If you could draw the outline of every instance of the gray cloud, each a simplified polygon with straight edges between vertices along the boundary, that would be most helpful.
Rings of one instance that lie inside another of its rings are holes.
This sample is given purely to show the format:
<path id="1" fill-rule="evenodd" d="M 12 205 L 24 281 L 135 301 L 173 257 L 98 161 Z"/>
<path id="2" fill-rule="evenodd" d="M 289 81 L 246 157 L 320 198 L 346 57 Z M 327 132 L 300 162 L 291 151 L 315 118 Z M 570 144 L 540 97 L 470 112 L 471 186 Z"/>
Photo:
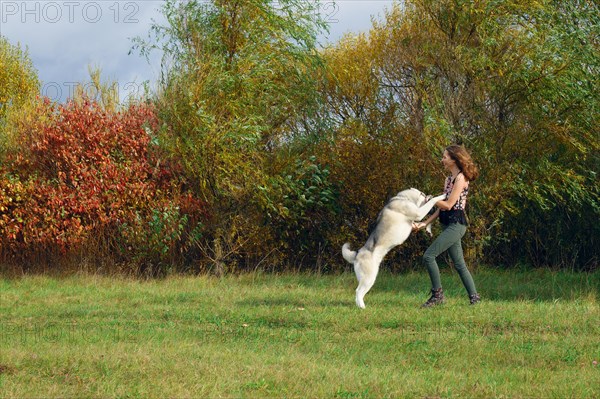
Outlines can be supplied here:
<path id="1" fill-rule="evenodd" d="M 54 99 L 66 100 L 76 82 L 89 82 L 88 65 L 102 68 L 103 77 L 117 82 L 121 98 L 138 90 L 144 81 L 154 82 L 158 78 L 160 54 L 155 53 L 150 64 L 142 57 L 137 54 L 128 55 L 134 37 L 146 37 L 153 19 L 159 21 L 163 20 L 159 11 L 163 0 L 130 1 L 126 0 L 84 0 L 46 1 L 0 0 L 0 33 L 13 43 L 26 47 L 43 83 L 43 93 Z M 372 15 L 383 15 L 383 9 L 391 7 L 393 0 L 346 0 L 334 2 L 322 0 L 320 6 L 322 14 L 330 24 L 330 34 L 322 39 L 322 43 L 335 42 L 343 33 L 369 30 Z"/>

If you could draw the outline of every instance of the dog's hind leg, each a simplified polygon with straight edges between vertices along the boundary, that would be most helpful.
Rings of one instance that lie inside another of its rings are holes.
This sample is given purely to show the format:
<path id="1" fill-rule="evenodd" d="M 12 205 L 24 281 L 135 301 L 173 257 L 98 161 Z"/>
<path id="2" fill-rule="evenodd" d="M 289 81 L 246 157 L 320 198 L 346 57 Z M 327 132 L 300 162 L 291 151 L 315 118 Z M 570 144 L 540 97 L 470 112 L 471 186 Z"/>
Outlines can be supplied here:
<path id="1" fill-rule="evenodd" d="M 375 276 L 364 276 L 360 281 L 358 286 L 356 290 L 356 303 L 359 308 L 364 309 L 365 307 L 364 298 L 365 296 L 375 283 Z"/>
<path id="2" fill-rule="evenodd" d="M 382 254 L 376 252 L 364 257 L 361 260 L 361 267 L 362 269 L 360 273 L 359 283 L 356 292 L 356 303 L 359 308 L 364 309 L 365 307 L 364 298 L 365 296 L 373 286 L 376 280 L 378 274 L 379 266 L 383 258 Z"/>

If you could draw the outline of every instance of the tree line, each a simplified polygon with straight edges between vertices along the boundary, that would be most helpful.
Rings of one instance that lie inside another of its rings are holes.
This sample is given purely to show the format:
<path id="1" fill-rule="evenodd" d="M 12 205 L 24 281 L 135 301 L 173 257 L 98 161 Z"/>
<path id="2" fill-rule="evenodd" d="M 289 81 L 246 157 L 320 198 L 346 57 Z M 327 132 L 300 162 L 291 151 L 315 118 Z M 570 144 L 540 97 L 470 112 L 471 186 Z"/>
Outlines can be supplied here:
<path id="1" fill-rule="evenodd" d="M 469 262 L 506 267 L 522 264 L 588 270 L 597 268 L 599 227 L 599 56 L 600 11 L 594 1 L 444 0 L 409 0 L 395 4 L 365 33 L 349 34 L 323 49 L 317 39 L 327 28 L 314 3 L 300 0 L 253 0 L 167 1 L 162 5 L 166 23 L 153 25 L 147 37 L 135 39 L 133 50 L 144 56 L 159 48 L 163 55 L 157 91 L 122 105 L 95 71 L 91 72 L 97 95 L 92 98 L 81 91 L 66 104 L 55 104 L 37 95 L 38 77 L 26 53 L 0 37 L 0 147 L 2 159 L 0 198 L 2 257 L 5 263 L 55 266 L 59 260 L 83 263 L 94 269 L 113 268 L 152 275 L 181 271 L 224 273 L 250 269 L 339 271 L 346 267 L 339 256 L 343 242 L 363 243 L 381 207 L 397 192 L 411 186 L 432 194 L 442 192 L 443 172 L 439 162 L 444 147 L 454 142 L 467 145 L 482 173 L 472 188 L 468 211 L 470 222 L 466 252 Z M 416 266 L 429 238 L 417 234 L 386 259 L 386 266 L 395 272 Z"/>

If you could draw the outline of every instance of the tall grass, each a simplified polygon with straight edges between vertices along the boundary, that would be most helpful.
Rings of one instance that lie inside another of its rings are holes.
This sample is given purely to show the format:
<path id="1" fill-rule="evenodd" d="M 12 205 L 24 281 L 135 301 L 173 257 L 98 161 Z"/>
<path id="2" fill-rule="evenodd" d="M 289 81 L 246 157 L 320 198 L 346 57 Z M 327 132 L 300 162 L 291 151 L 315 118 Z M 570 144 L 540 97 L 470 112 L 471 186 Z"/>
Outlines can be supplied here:
<path id="1" fill-rule="evenodd" d="M 366 296 L 367 309 L 361 312 L 353 303 L 354 278 L 350 273 L 336 276 L 251 274 L 221 278 L 201 277 L 177 277 L 149 281 L 91 276 L 60 278 L 34 276 L 1 280 L 0 323 L 0 396 L 8 398 L 45 397 L 217 398 L 272 397 L 375 398 L 419 397 L 598 398 L 600 349 L 599 274 L 538 271 L 518 272 L 480 271 L 474 275 L 484 302 L 471 307 L 456 275 L 442 273 L 448 303 L 438 308 L 420 310 L 419 306 L 427 297 L 428 280 L 426 274 L 381 275 L 371 293 Z"/>

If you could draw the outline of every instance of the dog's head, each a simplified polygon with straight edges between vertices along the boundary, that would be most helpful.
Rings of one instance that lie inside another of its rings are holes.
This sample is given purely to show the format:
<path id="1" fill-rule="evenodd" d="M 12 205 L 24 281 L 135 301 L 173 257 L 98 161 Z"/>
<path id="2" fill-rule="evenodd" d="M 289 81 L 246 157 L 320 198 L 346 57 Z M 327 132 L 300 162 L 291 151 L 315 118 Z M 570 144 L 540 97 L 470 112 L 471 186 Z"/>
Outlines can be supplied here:
<path id="1" fill-rule="evenodd" d="M 398 193 L 397 197 L 403 197 L 420 207 L 433 197 L 425 194 L 419 190 L 415 188 L 411 188 Z"/>

